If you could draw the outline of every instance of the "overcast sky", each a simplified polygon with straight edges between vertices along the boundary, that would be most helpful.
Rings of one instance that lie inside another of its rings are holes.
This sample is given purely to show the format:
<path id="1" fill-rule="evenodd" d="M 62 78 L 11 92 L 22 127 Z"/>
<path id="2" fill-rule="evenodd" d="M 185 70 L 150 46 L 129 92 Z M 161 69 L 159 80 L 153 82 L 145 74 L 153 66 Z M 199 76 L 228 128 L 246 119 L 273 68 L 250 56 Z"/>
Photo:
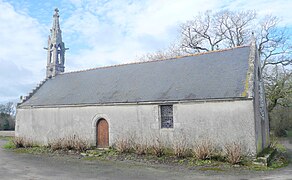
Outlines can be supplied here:
<path id="1" fill-rule="evenodd" d="M 46 46 L 47 40 L 52 24 L 52 16 L 56 7 L 60 9 L 60 22 L 64 41 L 69 50 L 66 55 L 65 67 L 65 71 L 71 71 L 121 63 L 132 62 L 143 54 L 166 48 L 177 39 L 179 32 L 179 25 L 185 21 L 190 20 L 200 12 L 207 10 L 211 10 L 215 11 L 223 9 L 238 10 L 256 10 L 259 16 L 267 14 L 271 14 L 276 15 L 282 19 L 281 25 L 292 29 L 292 1 L 282 0 L 237 0 L 235 1 L 229 0 L 116 0 L 0 0 L 0 103 L 11 101 L 17 102 L 20 95 L 25 95 L 41 81 L 45 78 L 46 56 L 46 51 L 42 48 Z"/>

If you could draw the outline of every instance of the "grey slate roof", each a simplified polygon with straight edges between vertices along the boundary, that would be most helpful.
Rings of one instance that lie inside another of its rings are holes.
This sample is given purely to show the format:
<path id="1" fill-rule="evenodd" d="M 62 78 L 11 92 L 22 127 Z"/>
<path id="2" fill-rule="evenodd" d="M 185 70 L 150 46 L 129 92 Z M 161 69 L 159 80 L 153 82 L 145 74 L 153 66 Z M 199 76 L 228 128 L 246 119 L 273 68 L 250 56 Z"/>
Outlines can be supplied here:
<path id="1" fill-rule="evenodd" d="M 173 59 L 149 62 L 128 64 L 109 67 L 98 68 L 84 71 L 67 73 L 61 74 L 52 79 L 48 79 L 33 96 L 20 105 L 22 106 L 47 105 L 65 105 L 88 104 L 116 103 L 139 102 L 168 101 L 233 98 L 241 97 L 244 90 L 248 67 L 248 62 L 250 50 L 250 46 L 246 46 L 227 50 Z"/>

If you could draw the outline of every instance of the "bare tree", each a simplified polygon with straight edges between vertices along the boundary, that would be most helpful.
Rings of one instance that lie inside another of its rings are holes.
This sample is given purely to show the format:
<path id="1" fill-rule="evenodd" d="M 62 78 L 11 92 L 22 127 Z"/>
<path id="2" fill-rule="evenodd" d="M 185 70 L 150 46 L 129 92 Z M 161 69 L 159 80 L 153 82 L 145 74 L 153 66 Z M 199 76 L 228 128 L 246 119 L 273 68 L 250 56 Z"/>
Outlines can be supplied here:
<path id="1" fill-rule="evenodd" d="M 291 39 L 290 41 L 289 36 L 285 28 L 280 29 L 282 28 L 277 27 L 279 23 L 280 22 L 278 18 L 270 15 L 265 17 L 260 21 L 260 30 L 258 33 L 257 42 L 258 40 L 258 48 L 260 55 L 260 56 L 262 63 L 262 71 L 266 66 L 271 65 L 277 65 L 279 64 L 284 66 L 291 65 L 292 65 L 292 57 L 291 59 L 292 48 Z"/>
<path id="2" fill-rule="evenodd" d="M 177 44 L 173 44 L 166 50 L 159 50 L 154 53 L 149 53 L 142 56 L 138 58 L 140 62 L 141 61 L 146 61 L 161 60 L 173 58 L 186 55 L 186 53 L 179 48 Z"/>
<path id="3" fill-rule="evenodd" d="M 5 104 L 0 104 L 0 113 L 3 114 L 12 115 L 10 116 L 14 115 L 15 111 L 15 108 L 13 102 L 9 102 Z"/>
<path id="4" fill-rule="evenodd" d="M 240 46 L 246 43 L 251 33 L 251 25 L 255 18 L 255 11 L 249 11 L 235 12 L 226 10 L 221 12 L 212 13 L 211 11 L 207 11 L 203 14 L 200 14 L 194 18 L 194 20 L 184 23 L 181 27 L 181 47 L 188 53 L 198 52 L 203 51 L 212 51 L 218 49 L 229 47 L 233 47 Z"/>
<path id="5" fill-rule="evenodd" d="M 292 65 L 292 44 L 288 33 L 285 28 L 279 28 L 279 18 L 269 15 L 262 18 L 257 18 L 255 11 L 233 11 L 225 10 L 223 11 L 216 12 L 206 11 L 205 13 L 201 13 L 193 19 L 181 25 L 181 35 L 179 41 L 175 46 L 171 46 L 168 50 L 160 51 L 148 54 L 141 59 L 144 61 L 150 60 L 171 58 L 177 56 L 177 51 L 181 55 L 185 55 L 190 54 L 240 46 L 248 44 L 251 39 L 252 32 L 254 32 L 257 40 L 259 53 L 262 64 L 262 72 L 267 66 L 280 64 L 284 66 L 288 66 Z"/>
<path id="6" fill-rule="evenodd" d="M 219 29 L 221 35 L 222 34 L 227 47 L 234 47 L 243 45 L 249 42 L 250 41 L 250 37 L 252 33 L 252 26 L 256 18 L 256 14 L 255 11 L 247 11 L 235 12 L 226 10 L 216 13 L 215 12 L 215 17 L 217 17 L 218 24 L 220 25 Z"/>
<path id="7" fill-rule="evenodd" d="M 191 53 L 218 49 L 235 47 L 244 45 L 250 42 L 252 32 L 254 32 L 257 37 L 258 49 L 262 63 L 262 70 L 268 65 L 275 65 L 280 64 L 285 66 L 287 65 L 291 65 L 292 61 L 291 55 L 292 49 L 291 40 L 290 42 L 289 36 L 285 28 L 283 29 L 278 27 L 280 21 L 278 18 L 270 15 L 260 19 L 256 17 L 255 11 L 245 11 L 237 12 L 227 10 L 214 13 L 209 11 L 194 18 L 194 20 L 184 23 L 181 27 L 181 48 L 187 53 Z"/>
<path id="8" fill-rule="evenodd" d="M 207 51 L 216 49 L 228 48 L 245 45 L 250 41 L 252 32 L 254 32 L 256 36 L 258 44 L 258 49 L 262 63 L 262 70 L 267 66 L 280 64 L 284 66 L 292 65 L 292 57 L 291 59 L 292 47 L 291 40 L 289 39 L 289 35 L 285 28 L 279 28 L 279 20 L 277 17 L 269 15 L 260 19 L 256 17 L 255 11 L 245 11 L 237 12 L 226 10 L 211 14 L 208 10 L 205 14 L 196 17 L 193 21 L 189 21 L 182 25 L 181 47 L 187 53 L 192 52 L 190 49 L 194 52 Z"/>
<path id="9" fill-rule="evenodd" d="M 182 36 L 181 46 L 183 50 L 187 53 L 192 53 L 204 51 L 215 50 L 218 44 L 219 43 L 223 40 L 223 36 L 218 31 L 216 26 L 212 26 L 212 24 L 216 23 L 216 19 L 210 15 L 211 11 L 207 11 L 204 15 L 201 15 L 197 16 L 194 20 L 186 22 L 186 23 L 181 26 Z"/>

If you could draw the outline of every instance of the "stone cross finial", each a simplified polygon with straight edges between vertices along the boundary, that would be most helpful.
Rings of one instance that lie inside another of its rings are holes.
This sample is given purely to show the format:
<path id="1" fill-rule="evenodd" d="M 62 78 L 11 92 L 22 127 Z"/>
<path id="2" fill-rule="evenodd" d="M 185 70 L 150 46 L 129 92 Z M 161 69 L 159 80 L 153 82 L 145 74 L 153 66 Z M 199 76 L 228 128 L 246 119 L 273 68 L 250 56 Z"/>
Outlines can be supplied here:
<path id="1" fill-rule="evenodd" d="M 251 37 L 254 38 L 255 38 L 254 31 L 252 31 L 252 33 Z"/>
<path id="2" fill-rule="evenodd" d="M 251 43 L 254 44 L 256 43 L 256 39 L 253 31 L 252 32 L 251 39 Z"/>
<path id="3" fill-rule="evenodd" d="M 59 17 L 59 9 L 57 8 L 55 8 L 55 15 L 54 13 L 53 17 Z"/>

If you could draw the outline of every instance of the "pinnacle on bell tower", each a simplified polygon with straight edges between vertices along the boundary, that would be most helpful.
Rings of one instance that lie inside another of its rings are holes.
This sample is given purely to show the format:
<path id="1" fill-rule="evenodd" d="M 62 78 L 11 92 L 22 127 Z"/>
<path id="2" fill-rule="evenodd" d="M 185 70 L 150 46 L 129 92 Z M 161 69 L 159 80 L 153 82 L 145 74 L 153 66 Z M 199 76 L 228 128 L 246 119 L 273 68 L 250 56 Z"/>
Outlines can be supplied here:
<path id="1" fill-rule="evenodd" d="M 65 66 L 64 68 L 65 56 L 65 51 L 69 49 L 64 47 L 66 46 L 65 45 L 63 41 L 62 43 L 62 32 L 60 28 L 59 19 L 59 11 L 56 7 L 53 17 L 53 25 L 51 30 L 50 28 L 51 35 L 49 35 L 48 40 L 48 47 L 44 48 L 47 50 L 47 66 L 46 77 L 49 78 L 53 77 L 63 72 L 64 72 Z"/>

